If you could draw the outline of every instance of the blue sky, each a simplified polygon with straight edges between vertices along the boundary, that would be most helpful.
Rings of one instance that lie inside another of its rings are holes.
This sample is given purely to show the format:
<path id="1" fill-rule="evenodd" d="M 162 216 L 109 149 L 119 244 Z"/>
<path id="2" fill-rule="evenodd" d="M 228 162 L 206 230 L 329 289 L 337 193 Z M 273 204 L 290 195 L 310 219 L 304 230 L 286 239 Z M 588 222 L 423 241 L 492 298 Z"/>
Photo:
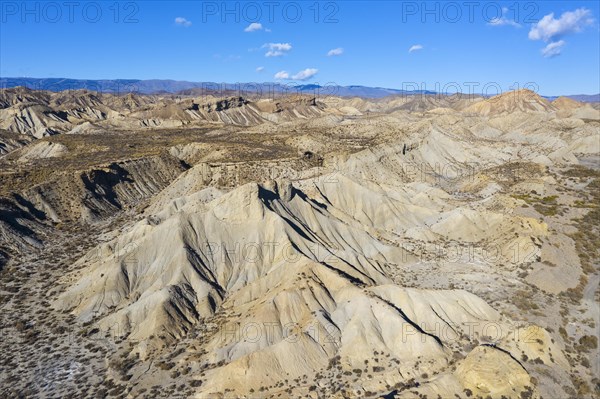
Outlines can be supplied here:
<path id="1" fill-rule="evenodd" d="M 286 82 L 329 83 L 412 89 L 416 86 L 431 90 L 451 92 L 456 90 L 494 93 L 520 87 L 532 88 L 545 95 L 570 94 L 594 94 L 600 92 L 600 11 L 597 1 L 495 2 L 465 1 L 451 2 L 419 1 L 259 2 L 122 2 L 80 2 L 71 8 L 62 2 L 2 2 L 0 20 L 0 77 L 62 77 L 88 79 L 126 78 L 226 82 Z"/>

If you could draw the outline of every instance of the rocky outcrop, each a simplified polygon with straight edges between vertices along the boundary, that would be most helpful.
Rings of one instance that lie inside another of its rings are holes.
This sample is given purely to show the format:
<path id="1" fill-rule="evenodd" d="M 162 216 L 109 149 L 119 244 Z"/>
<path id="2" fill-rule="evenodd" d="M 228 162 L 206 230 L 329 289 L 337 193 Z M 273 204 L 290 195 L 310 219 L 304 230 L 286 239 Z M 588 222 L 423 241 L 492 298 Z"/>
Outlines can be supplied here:
<path id="1" fill-rule="evenodd" d="M 501 94 L 478 102 L 463 109 L 463 113 L 490 116 L 519 112 L 551 112 L 556 110 L 555 106 L 547 100 L 530 90 L 522 89 Z"/>

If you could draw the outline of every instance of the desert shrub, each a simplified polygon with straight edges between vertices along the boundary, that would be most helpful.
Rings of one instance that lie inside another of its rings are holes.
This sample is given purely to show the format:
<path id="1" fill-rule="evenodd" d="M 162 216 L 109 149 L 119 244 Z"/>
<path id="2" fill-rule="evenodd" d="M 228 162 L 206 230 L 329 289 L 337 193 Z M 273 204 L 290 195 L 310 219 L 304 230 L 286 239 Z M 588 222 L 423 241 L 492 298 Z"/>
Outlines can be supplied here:
<path id="1" fill-rule="evenodd" d="M 586 381 L 584 381 L 581 377 L 573 375 L 572 374 L 571 379 L 571 380 L 577 392 L 578 397 L 588 397 L 591 392 L 591 390 L 589 386 Z"/>
<path id="2" fill-rule="evenodd" d="M 563 340 L 568 341 L 569 338 L 565 328 L 561 326 L 560 328 L 559 326 L 559 333 L 563 339 Z"/>
<path id="3" fill-rule="evenodd" d="M 523 311 L 530 310 L 535 310 L 540 309 L 538 305 L 532 301 L 532 297 L 531 292 L 520 290 L 515 293 L 512 298 L 512 303 L 518 308 Z"/>
<path id="4" fill-rule="evenodd" d="M 161 361 L 157 362 L 157 366 L 162 370 L 168 370 L 172 369 L 175 365 L 176 364 L 172 362 L 168 362 Z"/>
<path id="5" fill-rule="evenodd" d="M 520 398 L 523 399 L 531 399 L 533 396 L 533 389 L 530 387 L 529 386 L 525 387 L 525 390 L 520 393 Z"/>
<path id="6" fill-rule="evenodd" d="M 579 341 L 580 348 L 586 351 L 592 350 L 598 348 L 598 338 L 595 336 L 585 335 L 580 338 Z"/>

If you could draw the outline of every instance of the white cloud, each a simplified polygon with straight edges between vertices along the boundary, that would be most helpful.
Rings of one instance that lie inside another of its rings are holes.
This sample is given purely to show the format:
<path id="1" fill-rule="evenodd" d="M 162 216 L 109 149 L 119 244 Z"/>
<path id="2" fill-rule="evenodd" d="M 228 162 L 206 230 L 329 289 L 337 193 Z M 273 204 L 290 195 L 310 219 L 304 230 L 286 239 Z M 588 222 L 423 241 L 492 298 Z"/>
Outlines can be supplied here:
<path id="1" fill-rule="evenodd" d="M 344 50 L 343 48 L 335 48 L 329 51 L 328 50 L 327 56 L 338 56 L 343 54 Z"/>
<path id="2" fill-rule="evenodd" d="M 263 29 L 263 27 L 261 23 L 251 23 L 251 24 L 243 30 L 246 32 L 250 32 L 259 31 Z"/>
<path id="3" fill-rule="evenodd" d="M 567 34 L 579 32 L 586 26 L 591 24 L 593 21 L 590 10 L 584 8 L 580 8 L 573 11 L 564 12 L 559 19 L 554 19 L 554 13 L 551 13 L 545 16 L 537 23 L 533 25 L 528 35 L 529 39 L 534 40 L 542 40 L 546 42 L 552 41 L 556 38 L 559 38 Z"/>
<path id="4" fill-rule="evenodd" d="M 183 27 L 188 27 L 192 25 L 192 22 L 182 17 L 179 17 L 175 18 L 175 23 L 178 25 L 185 26 Z"/>
<path id="5" fill-rule="evenodd" d="M 318 69 L 312 68 L 307 68 L 302 70 L 292 76 L 291 77 L 287 71 L 281 71 L 275 74 L 274 77 L 275 79 L 298 80 L 303 80 L 301 81 L 307 80 L 314 76 L 318 73 Z"/>
<path id="6" fill-rule="evenodd" d="M 415 51 L 422 50 L 423 48 L 423 46 L 419 44 L 418 44 L 411 46 L 408 51 L 410 53 L 414 52 Z"/>
<path id="7" fill-rule="evenodd" d="M 297 80 L 305 80 L 309 79 L 318 73 L 318 69 L 312 68 L 307 68 L 303 70 L 292 76 L 292 79 Z"/>
<path id="8" fill-rule="evenodd" d="M 504 7 L 502 9 L 502 15 L 499 17 L 494 18 L 489 21 L 487 25 L 496 26 L 504 26 L 509 25 L 515 27 L 521 27 L 521 25 L 514 20 L 506 18 L 505 15 L 509 12 L 508 8 Z"/>
<path id="9" fill-rule="evenodd" d="M 281 72 L 277 72 L 274 76 L 275 79 L 289 79 L 289 73 L 285 71 L 279 71 Z"/>
<path id="10" fill-rule="evenodd" d="M 268 50 L 265 54 L 266 57 L 275 57 L 284 55 L 286 53 L 292 49 L 292 48 L 291 44 L 287 43 L 267 43 L 262 46 L 262 48 L 267 48 Z"/>
<path id="11" fill-rule="evenodd" d="M 265 68 L 262 66 L 256 68 L 256 72 L 261 73 L 259 72 L 263 72 Z"/>
<path id="12" fill-rule="evenodd" d="M 559 40 L 561 41 L 553 42 L 549 43 L 545 48 L 541 50 L 542 54 L 545 58 L 551 58 L 560 55 L 563 47 L 566 43 L 564 40 Z"/>
<path id="13" fill-rule="evenodd" d="M 496 18 L 491 19 L 488 23 L 488 25 L 495 26 L 503 26 L 508 25 L 516 27 L 521 27 L 521 25 L 515 21 L 504 17 L 503 15 L 502 17 Z"/>

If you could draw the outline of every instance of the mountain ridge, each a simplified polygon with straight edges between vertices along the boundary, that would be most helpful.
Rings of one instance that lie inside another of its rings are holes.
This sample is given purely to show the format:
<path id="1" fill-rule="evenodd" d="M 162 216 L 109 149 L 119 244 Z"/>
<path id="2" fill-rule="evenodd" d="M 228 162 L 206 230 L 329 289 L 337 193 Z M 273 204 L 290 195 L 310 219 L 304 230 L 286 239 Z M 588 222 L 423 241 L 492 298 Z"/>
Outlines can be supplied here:
<path id="1" fill-rule="evenodd" d="M 181 81 L 169 79 L 86 79 L 52 78 L 10 77 L 0 77 L 0 88 L 10 88 L 22 86 L 38 90 L 60 91 L 84 89 L 108 93 L 120 93 L 137 92 L 141 94 L 180 94 L 185 95 L 187 90 L 198 89 L 211 93 L 232 91 L 252 93 L 285 93 L 291 90 L 303 93 L 317 93 L 322 96 L 380 98 L 397 95 L 426 95 L 443 94 L 432 90 L 409 90 L 359 85 L 348 85 L 344 86 L 330 84 L 322 85 L 310 83 L 304 84 L 283 84 L 275 82 L 255 82 L 221 83 L 205 81 L 201 82 Z M 600 93 L 596 94 L 583 94 L 542 96 L 551 102 L 561 96 L 584 102 L 600 102 Z M 473 93 L 472 96 L 479 96 L 479 93 Z"/>

